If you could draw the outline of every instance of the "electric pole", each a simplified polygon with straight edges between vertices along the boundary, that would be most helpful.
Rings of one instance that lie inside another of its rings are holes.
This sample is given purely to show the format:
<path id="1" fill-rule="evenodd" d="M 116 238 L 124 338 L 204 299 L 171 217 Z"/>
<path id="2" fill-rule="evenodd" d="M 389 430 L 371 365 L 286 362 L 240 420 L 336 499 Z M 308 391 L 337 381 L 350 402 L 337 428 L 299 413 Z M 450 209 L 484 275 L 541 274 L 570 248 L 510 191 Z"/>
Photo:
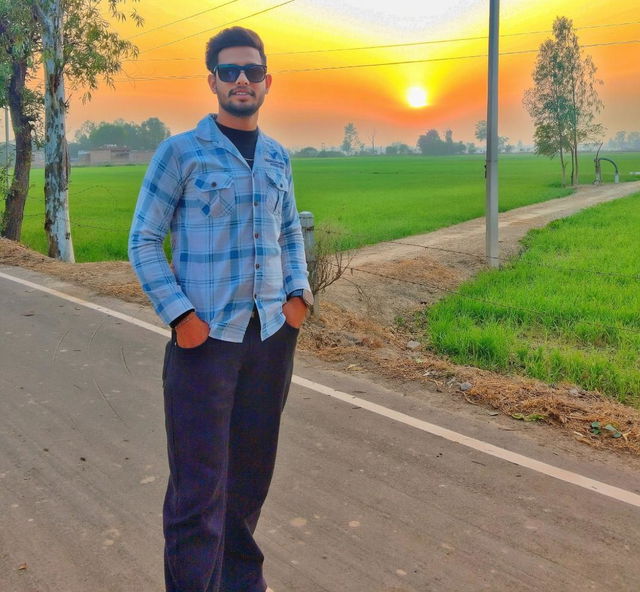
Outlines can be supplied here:
<path id="1" fill-rule="evenodd" d="M 486 255 L 488 264 L 492 267 L 499 267 L 498 226 L 498 75 L 499 29 L 499 0 L 490 0 L 489 45 L 488 88 L 487 123 L 486 178 Z"/>
<path id="2" fill-rule="evenodd" d="M 9 169 L 10 165 L 9 146 L 9 113 L 8 106 L 5 106 L 4 110 L 5 118 L 5 149 L 6 171 L 6 189 L 7 195 L 9 190 Z"/>

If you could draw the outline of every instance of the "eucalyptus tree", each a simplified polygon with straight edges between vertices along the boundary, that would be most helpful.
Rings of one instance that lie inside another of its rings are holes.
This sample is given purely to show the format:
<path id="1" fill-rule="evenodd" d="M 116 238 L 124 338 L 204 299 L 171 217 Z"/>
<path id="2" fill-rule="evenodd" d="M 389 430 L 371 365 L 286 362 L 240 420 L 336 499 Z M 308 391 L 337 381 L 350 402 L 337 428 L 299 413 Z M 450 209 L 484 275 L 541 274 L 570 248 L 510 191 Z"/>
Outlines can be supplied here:
<path id="1" fill-rule="evenodd" d="M 123 59 L 137 56 L 137 47 L 113 31 L 110 23 L 102 14 L 106 12 L 112 19 L 120 21 L 130 18 L 142 26 L 142 18 L 133 8 L 127 15 L 122 9 L 128 0 L 0 0 L 7 3 L 9 25 L 20 23 L 24 34 L 30 41 L 27 47 L 29 54 L 27 65 L 30 76 L 42 64 L 45 78 L 44 91 L 34 91 L 40 103 L 44 102 L 45 125 L 45 228 L 49 244 L 49 255 L 67 261 L 74 261 L 68 210 L 68 186 L 69 172 L 67 143 L 65 135 L 65 117 L 70 103 L 65 88 L 65 80 L 72 89 L 81 89 L 83 102 L 89 100 L 102 79 L 110 86 L 114 86 L 114 75 L 120 71 Z M 12 65 L 17 60 L 10 52 L 5 60 Z M 16 224 L 5 217 L 3 229 Z M 4 45 L 8 40 L 0 29 L 0 43 Z M 16 169 L 18 169 L 18 158 L 24 156 L 16 153 Z M 23 198 L 20 214 L 20 224 L 24 205 Z M 30 166 L 21 161 L 20 166 Z"/>
<path id="2" fill-rule="evenodd" d="M 595 140 L 603 134 L 604 128 L 594 120 L 604 106 L 595 88 L 603 82 L 595 77 L 597 69 L 590 56 L 586 56 L 580 46 L 571 20 L 565 17 L 557 17 L 553 24 L 553 38 L 543 42 L 540 47 L 533 75 L 534 86 L 525 92 L 524 103 L 533 120 L 535 129 L 534 136 L 536 153 L 552 157 L 559 155 L 563 173 L 563 184 L 567 183 L 565 155 L 569 155 L 571 162 L 571 184 L 578 184 L 578 148 L 581 143 Z"/>
<path id="3" fill-rule="evenodd" d="M 16 241 L 20 240 L 25 201 L 28 193 L 33 146 L 41 135 L 37 133 L 41 122 L 42 95 L 31 87 L 38 59 L 35 55 L 40 39 L 39 30 L 30 3 L 13 0 L 0 0 L 0 107 L 9 109 L 15 141 L 15 161 L 11 183 L 4 198 L 5 206 L 0 225 L 0 235 Z"/>

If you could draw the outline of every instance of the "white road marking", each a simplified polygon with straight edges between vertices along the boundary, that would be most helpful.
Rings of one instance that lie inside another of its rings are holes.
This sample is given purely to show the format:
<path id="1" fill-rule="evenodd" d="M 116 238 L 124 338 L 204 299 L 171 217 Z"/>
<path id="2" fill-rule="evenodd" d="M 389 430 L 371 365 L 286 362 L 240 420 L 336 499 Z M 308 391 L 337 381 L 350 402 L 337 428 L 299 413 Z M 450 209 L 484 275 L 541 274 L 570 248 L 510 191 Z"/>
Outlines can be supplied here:
<path id="1" fill-rule="evenodd" d="M 135 318 L 131 316 L 81 299 L 59 291 L 32 282 L 24 279 L 0 272 L 0 277 L 60 298 L 91 309 L 113 317 L 119 319 L 169 338 L 171 334 L 169 330 L 165 329 Z"/>
<path id="2" fill-rule="evenodd" d="M 358 406 L 371 412 L 453 442 L 545 475 L 640 508 L 640 495 L 554 466 L 436 425 L 334 389 L 298 376 L 294 375 L 291 381 L 296 385 L 334 398 L 349 404 Z M 119 312 L 8 274 L 0 272 L 0 277 L 66 300 L 124 321 L 166 337 L 171 336 L 169 331 Z"/>
<path id="3" fill-rule="evenodd" d="M 621 501 L 640 507 L 640 495 L 554 466 L 508 450 L 413 417 L 334 389 L 294 375 L 292 382 L 300 386 L 332 397 L 418 429 L 484 453 L 546 475 Z"/>

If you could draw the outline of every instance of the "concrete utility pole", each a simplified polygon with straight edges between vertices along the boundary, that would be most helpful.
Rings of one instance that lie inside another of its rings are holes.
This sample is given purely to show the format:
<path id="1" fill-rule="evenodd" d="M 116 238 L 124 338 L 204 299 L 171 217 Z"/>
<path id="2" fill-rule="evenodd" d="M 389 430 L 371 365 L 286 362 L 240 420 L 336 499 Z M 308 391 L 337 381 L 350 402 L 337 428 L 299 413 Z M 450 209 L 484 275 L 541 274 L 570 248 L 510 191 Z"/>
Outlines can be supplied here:
<path id="1" fill-rule="evenodd" d="M 6 168 L 6 190 L 8 194 L 9 188 L 9 169 L 10 165 L 9 148 L 9 111 L 6 105 L 4 109 L 5 113 L 5 134 Z"/>
<path id="2" fill-rule="evenodd" d="M 307 268 L 311 279 L 315 271 L 316 260 L 315 247 L 315 238 L 314 229 L 315 223 L 313 213 L 308 211 L 302 211 L 299 214 L 303 236 Z M 320 306 L 320 294 L 315 292 L 314 297 L 315 302 L 312 308 L 312 314 L 315 316 L 319 314 Z"/>
<path id="3" fill-rule="evenodd" d="M 492 267 L 499 267 L 498 226 L 498 106 L 498 63 L 499 41 L 499 0 L 490 0 L 489 48 L 488 83 L 487 131 L 486 170 L 486 251 L 487 263 Z"/>

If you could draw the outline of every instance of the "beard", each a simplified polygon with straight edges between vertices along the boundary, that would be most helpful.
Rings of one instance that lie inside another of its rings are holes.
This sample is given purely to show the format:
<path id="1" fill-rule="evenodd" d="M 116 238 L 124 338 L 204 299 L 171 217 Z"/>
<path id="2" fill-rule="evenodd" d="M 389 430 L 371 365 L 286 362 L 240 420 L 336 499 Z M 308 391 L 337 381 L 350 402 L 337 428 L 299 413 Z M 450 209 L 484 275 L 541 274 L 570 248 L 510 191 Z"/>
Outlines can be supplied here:
<path id="1" fill-rule="evenodd" d="M 231 94 L 224 98 L 220 94 L 218 95 L 220 107 L 229 114 L 238 117 L 250 117 L 258 111 L 264 102 L 264 95 L 258 97 L 255 103 L 246 103 L 236 104 L 231 101 L 233 90 Z M 254 92 L 254 97 L 258 96 Z"/>

